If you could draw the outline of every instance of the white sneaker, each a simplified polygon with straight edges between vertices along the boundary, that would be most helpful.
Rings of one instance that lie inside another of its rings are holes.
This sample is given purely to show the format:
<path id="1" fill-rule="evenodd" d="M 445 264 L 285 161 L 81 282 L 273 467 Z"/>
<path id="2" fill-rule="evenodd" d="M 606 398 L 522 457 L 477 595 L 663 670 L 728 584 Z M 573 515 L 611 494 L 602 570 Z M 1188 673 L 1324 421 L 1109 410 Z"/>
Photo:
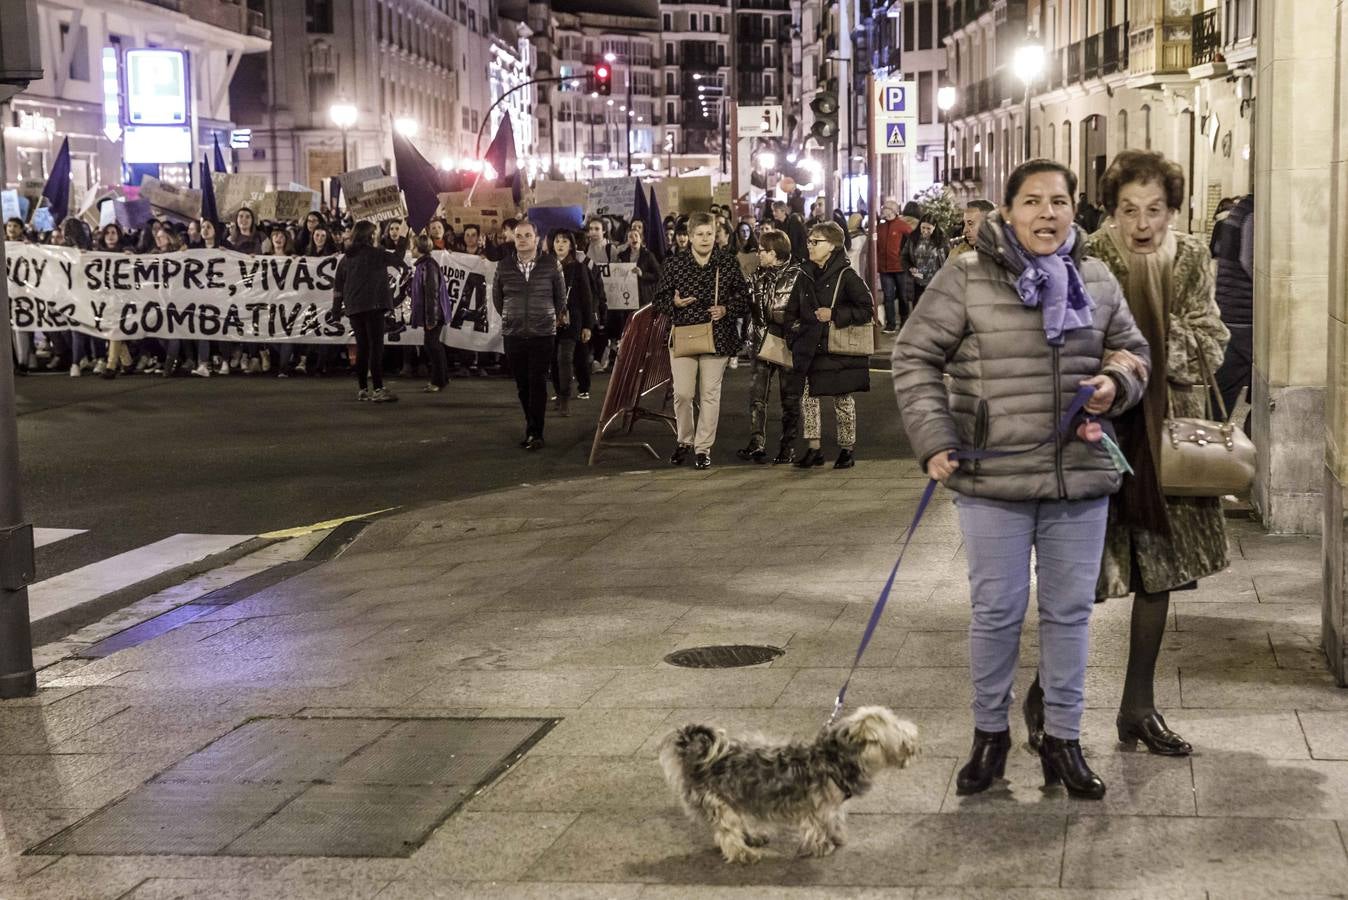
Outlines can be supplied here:
<path id="1" fill-rule="evenodd" d="M 83 374 L 78 364 L 72 364 L 70 368 L 69 373 L 70 377 L 79 377 Z"/>
<path id="2" fill-rule="evenodd" d="M 261 364 L 257 358 L 250 358 L 242 369 L 247 374 L 259 374 L 261 371 Z"/>
<path id="3" fill-rule="evenodd" d="M 294 373 L 302 375 L 307 373 L 305 359 L 302 356 L 294 368 Z"/>
<path id="4" fill-rule="evenodd" d="M 102 359 L 98 359 L 94 365 L 93 372 L 94 375 L 102 375 L 106 368 L 106 360 Z"/>
<path id="5" fill-rule="evenodd" d="M 227 363 L 222 362 L 217 369 L 215 373 L 216 377 L 224 377 L 230 374 L 230 369 Z"/>
<path id="6" fill-rule="evenodd" d="M 260 365 L 262 374 L 271 371 L 271 362 L 269 353 L 264 352 L 260 357 Z"/>
<path id="7" fill-rule="evenodd" d="M 736 370 L 739 366 L 739 360 L 738 356 L 732 356 L 729 361 L 729 367 Z"/>
<path id="8" fill-rule="evenodd" d="M 143 373 L 152 367 L 154 361 L 147 355 L 142 355 L 137 362 L 135 366 L 135 371 Z"/>
<path id="9" fill-rule="evenodd" d="M 190 374 L 197 377 L 208 378 L 212 375 L 208 364 L 202 362 L 199 366 L 192 370 Z"/>

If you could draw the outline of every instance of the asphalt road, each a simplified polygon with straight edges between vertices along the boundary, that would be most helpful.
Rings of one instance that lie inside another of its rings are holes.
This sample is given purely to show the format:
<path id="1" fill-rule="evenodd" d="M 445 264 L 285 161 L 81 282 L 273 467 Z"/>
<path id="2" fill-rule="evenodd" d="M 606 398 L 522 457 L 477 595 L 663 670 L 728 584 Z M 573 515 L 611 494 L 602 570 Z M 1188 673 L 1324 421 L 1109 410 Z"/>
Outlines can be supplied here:
<path id="1" fill-rule="evenodd" d="M 442 394 L 419 394 L 424 381 L 389 380 L 402 402 L 386 405 L 356 403 L 354 385 L 345 378 L 247 376 L 219 379 L 123 377 L 114 381 L 43 374 L 16 380 L 24 507 L 28 520 L 39 526 L 88 529 L 87 533 L 38 550 L 38 578 L 45 578 L 178 533 L 258 534 L 393 507 L 407 507 L 520 484 L 667 465 L 635 449 L 613 449 L 592 468 L 586 463 L 607 378 L 596 375 L 591 401 L 573 401 L 572 417 L 549 419 L 546 449 L 532 454 L 518 449 L 523 423 L 511 380 L 500 378 L 454 379 Z M 910 456 L 885 373 L 875 372 L 872 392 L 858 396 L 859 460 Z M 747 441 L 749 366 L 727 372 L 715 465 L 744 465 L 733 453 Z M 667 456 L 674 442 L 660 423 L 645 422 L 636 431 Z M 832 410 L 824 406 L 825 450 L 831 452 Z M 769 443 L 774 444 L 779 424 L 769 417 Z M 810 477 L 836 477 L 828 467 Z"/>

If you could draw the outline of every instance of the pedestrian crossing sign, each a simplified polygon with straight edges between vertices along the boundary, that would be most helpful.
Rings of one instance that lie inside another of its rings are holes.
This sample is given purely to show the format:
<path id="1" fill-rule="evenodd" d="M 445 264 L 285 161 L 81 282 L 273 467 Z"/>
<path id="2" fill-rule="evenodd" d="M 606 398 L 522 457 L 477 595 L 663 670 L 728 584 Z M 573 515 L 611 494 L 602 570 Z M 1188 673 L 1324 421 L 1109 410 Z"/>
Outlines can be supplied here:
<path id="1" fill-rule="evenodd" d="M 884 128 L 884 138 L 881 149 L 882 152 L 895 152 L 907 149 L 907 135 L 908 121 L 891 121 L 882 123 Z"/>

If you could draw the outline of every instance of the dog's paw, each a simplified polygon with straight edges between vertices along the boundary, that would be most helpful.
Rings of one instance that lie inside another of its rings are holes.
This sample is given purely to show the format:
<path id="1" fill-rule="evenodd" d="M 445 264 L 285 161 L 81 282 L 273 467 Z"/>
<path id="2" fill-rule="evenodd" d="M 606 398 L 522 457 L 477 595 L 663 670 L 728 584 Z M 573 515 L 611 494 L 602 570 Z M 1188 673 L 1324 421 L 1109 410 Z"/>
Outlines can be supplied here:
<path id="1" fill-rule="evenodd" d="M 768 834 L 755 834 L 746 832 L 743 837 L 744 843 L 751 848 L 760 848 L 768 845 L 770 840 Z"/>
<path id="2" fill-rule="evenodd" d="M 799 852 L 799 856 L 804 857 L 813 857 L 817 858 L 829 856 L 837 849 L 837 845 L 830 840 L 824 840 L 801 845 Z"/>
<path id="3" fill-rule="evenodd" d="M 723 855 L 727 863 L 740 864 L 752 864 L 758 862 L 763 856 L 762 850 L 747 846 L 731 848 L 723 848 Z"/>

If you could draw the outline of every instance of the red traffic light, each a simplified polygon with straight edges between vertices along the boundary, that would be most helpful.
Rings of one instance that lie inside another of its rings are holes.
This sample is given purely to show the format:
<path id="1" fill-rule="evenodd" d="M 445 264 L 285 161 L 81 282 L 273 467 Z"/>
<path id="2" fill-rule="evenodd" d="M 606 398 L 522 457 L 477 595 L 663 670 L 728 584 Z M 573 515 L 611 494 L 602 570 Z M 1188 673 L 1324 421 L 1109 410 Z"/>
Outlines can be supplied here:
<path id="1" fill-rule="evenodd" d="M 606 96 L 611 94 L 612 76 L 612 70 L 610 66 L 606 64 L 600 64 L 595 67 L 592 79 L 594 92 L 600 95 Z"/>

